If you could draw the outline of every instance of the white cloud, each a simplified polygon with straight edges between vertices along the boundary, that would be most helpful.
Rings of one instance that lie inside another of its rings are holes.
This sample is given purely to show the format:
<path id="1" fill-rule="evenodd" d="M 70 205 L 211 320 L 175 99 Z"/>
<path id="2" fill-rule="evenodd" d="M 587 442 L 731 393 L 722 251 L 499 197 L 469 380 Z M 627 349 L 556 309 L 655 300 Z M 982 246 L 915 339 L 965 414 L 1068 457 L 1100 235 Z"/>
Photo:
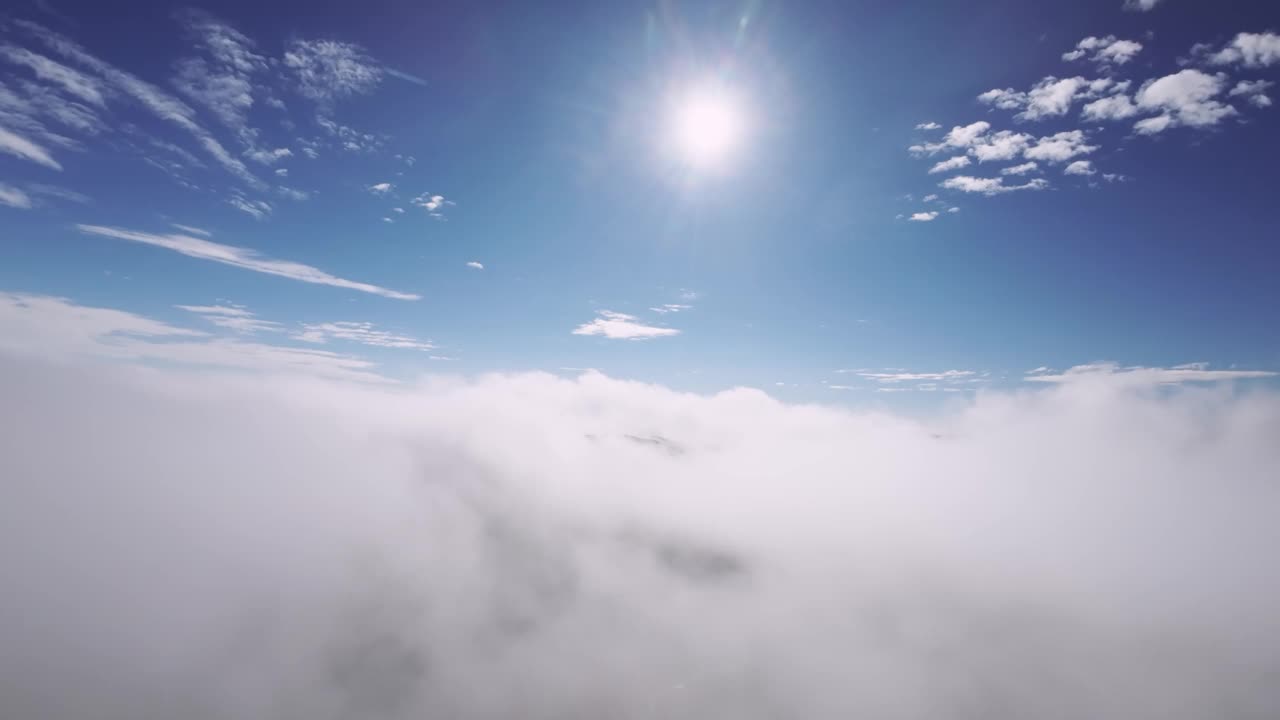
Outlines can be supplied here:
<path id="1" fill-rule="evenodd" d="M 1064 170 L 1064 174 L 1068 175 L 1085 176 L 1090 176 L 1096 173 L 1091 161 L 1085 160 L 1077 160 L 1068 164 Z"/>
<path id="2" fill-rule="evenodd" d="M 1143 48 L 1142 44 L 1135 41 L 1118 39 L 1113 34 L 1102 38 L 1090 36 L 1081 40 L 1073 51 L 1066 53 L 1062 56 L 1063 60 L 1071 61 L 1087 57 L 1099 65 L 1123 65 L 1131 61 Z"/>
<path id="3" fill-rule="evenodd" d="M 1005 130 L 989 135 L 983 136 L 971 146 L 969 151 L 981 162 L 996 161 L 1007 161 L 1016 158 L 1023 153 L 1033 139 L 1031 135 L 1023 133 L 1017 133 Z"/>
<path id="4" fill-rule="evenodd" d="M 277 322 L 258 319 L 253 313 L 242 306 L 234 305 L 214 305 L 210 306 L 176 305 L 175 307 L 198 315 L 214 325 L 226 329 L 243 334 L 251 334 L 259 332 L 277 332 L 282 330 L 281 324 Z"/>
<path id="5" fill-rule="evenodd" d="M 1136 102 L 1139 108 L 1149 111 L 1160 111 L 1162 115 L 1135 123 L 1135 129 L 1141 134 L 1153 134 L 1171 127 L 1184 126 L 1200 128 L 1213 126 L 1222 120 L 1237 114 L 1234 107 L 1213 99 L 1223 91 L 1227 78 L 1225 74 L 1209 75 L 1195 69 L 1185 69 L 1177 73 L 1149 81 L 1140 88 L 1136 95 Z"/>
<path id="6" fill-rule="evenodd" d="M 1028 93 L 1026 107 L 1017 117 L 1026 120 L 1035 120 L 1064 115 L 1084 89 L 1089 88 L 1089 81 L 1082 77 L 1076 77 L 1060 79 L 1050 76 L 1041 80 Z"/>
<path id="7" fill-rule="evenodd" d="M 939 372 L 911 372 L 898 370 L 888 371 L 854 370 L 850 371 L 842 370 L 837 372 L 850 373 L 862 378 L 875 381 L 879 383 L 895 383 L 917 381 L 931 381 L 946 382 L 967 381 L 972 379 L 978 374 L 974 371 L 966 370 L 950 370 Z"/>
<path id="8" fill-rule="evenodd" d="M 692 309 L 692 306 L 687 304 L 665 304 L 655 307 L 651 307 L 650 310 L 659 314 L 676 313 L 686 311 Z"/>
<path id="9" fill-rule="evenodd" d="M 1266 67 L 1280 62 L 1280 35 L 1269 31 L 1261 33 L 1241 32 L 1223 49 L 1209 57 L 1209 62 L 1218 65 L 1240 65 L 1251 68 Z"/>
<path id="10" fill-rule="evenodd" d="M 289 172 L 287 168 L 278 168 L 274 170 L 274 174 L 279 177 L 288 177 Z"/>
<path id="11" fill-rule="evenodd" d="M 453 206 L 457 204 L 441 195 L 426 192 L 410 201 L 410 204 L 423 208 L 431 216 L 438 219 L 443 218 L 444 209 L 449 206 Z"/>
<path id="12" fill-rule="evenodd" d="M 135 100 L 155 116 L 188 132 L 202 148 L 229 172 L 254 188 L 261 188 L 266 185 L 248 170 L 244 164 L 232 156 L 210 132 L 196 122 L 194 110 L 183 102 L 135 76 L 93 56 L 71 40 L 36 23 L 24 20 L 14 20 L 15 24 L 34 36 L 56 53 L 95 73 L 115 90 Z"/>
<path id="13" fill-rule="evenodd" d="M 968 193 L 980 193 L 989 196 L 1023 190 L 1040 190 L 1048 187 L 1048 182 L 1041 178 L 1034 178 L 1023 184 L 1010 186 L 1004 184 L 1004 177 L 988 178 L 981 178 L 969 176 L 957 176 L 948 179 L 941 183 L 942 187 Z"/>
<path id="14" fill-rule="evenodd" d="M 960 208 L 958 207 L 953 207 L 955 206 L 951 207 L 946 211 L 949 213 L 956 213 L 960 212 Z"/>
<path id="15" fill-rule="evenodd" d="M 1001 175 L 1021 175 L 1036 171 L 1039 167 L 1037 163 L 1033 162 L 1027 162 L 1025 163 L 1001 169 Z"/>
<path id="16" fill-rule="evenodd" d="M 1028 375 L 1025 379 L 1033 382 L 1056 383 L 1119 382 L 1135 385 L 1174 384 L 1192 382 L 1214 382 L 1275 377 L 1277 372 L 1250 370 L 1211 370 L 1206 363 L 1191 363 L 1168 368 L 1135 366 L 1123 367 L 1113 361 L 1075 366 L 1060 374 L 1037 373 Z"/>
<path id="17" fill-rule="evenodd" d="M 922 197 L 922 202 L 930 202 L 939 201 L 939 196 L 936 194 L 929 194 Z"/>
<path id="18" fill-rule="evenodd" d="M 681 333 L 677 329 L 644 325 L 634 316 L 602 309 L 596 318 L 575 328 L 571 333 L 577 335 L 597 335 L 612 339 L 643 340 L 667 336 L 673 336 Z"/>
<path id="19" fill-rule="evenodd" d="M 420 299 L 419 295 L 400 292 L 335 276 L 308 265 L 291 261 L 267 258 L 250 249 L 217 243 L 209 240 L 174 234 L 162 235 L 102 226 L 80 224 L 75 227 L 84 233 L 134 242 L 165 248 L 193 258 L 225 264 L 244 269 L 308 283 L 326 285 L 369 293 L 395 299 L 410 300 Z"/>
<path id="20" fill-rule="evenodd" d="M 241 33 L 204 12 L 189 10 L 179 14 L 188 34 L 195 40 L 195 49 L 203 53 L 203 57 L 184 58 L 176 64 L 177 72 L 173 82 L 180 92 L 194 102 L 207 108 L 225 125 L 241 132 L 246 128 L 247 115 L 254 103 L 254 74 L 267 69 L 267 61 L 261 56 L 254 53 L 252 41 Z"/>
<path id="21" fill-rule="evenodd" d="M 935 211 L 928 211 L 926 212 L 921 212 L 913 213 L 908 219 L 909 221 L 920 222 L 930 222 L 934 220 L 939 216 L 939 212 Z"/>
<path id="22" fill-rule="evenodd" d="M 318 102 L 327 103 L 372 91 L 382 79 L 383 71 L 358 45 L 330 40 L 295 40 L 284 55 L 283 63 L 293 74 L 297 89 L 303 95 Z"/>
<path id="23" fill-rule="evenodd" d="M 0 365 L 0 473 L 0 562 L 7 583 L 0 630 L 11 665 L 0 678 L 0 695 L 24 717 L 191 717 L 708 718 L 896 718 L 997 717 L 1214 718 L 1235 707 L 1257 717 L 1277 716 L 1274 593 L 1280 570 L 1258 553 L 1280 543 L 1274 514 L 1280 401 L 1267 387 L 1247 395 L 1184 387 L 1150 389 L 1109 382 L 1047 384 L 1017 393 L 988 392 L 930 414 L 790 405 L 745 387 L 704 395 L 586 373 L 567 379 L 537 372 L 430 378 L 410 386 L 369 387 L 314 379 L 326 355 L 302 356 L 270 377 L 169 367 L 171 353 L 218 361 L 231 354 L 216 344 L 161 337 L 76 344 L 102 353 L 159 355 L 146 373 L 120 363 L 36 362 L 5 352 Z M 74 307 L 54 317 L 19 311 L 15 322 L 44 332 L 13 339 L 14 313 L 0 312 L 0 346 L 48 354 L 52 326 L 77 321 Z M 267 346 L 221 340 L 241 350 L 243 366 L 266 366 Z"/>
<path id="24" fill-rule="evenodd" d="M 469 268 L 479 270 L 484 270 L 484 265 L 477 261 L 468 261 L 465 265 Z"/>
<path id="25" fill-rule="evenodd" d="M 30 50 L 9 45 L 0 45 L 0 56 L 13 63 L 23 65 L 31 69 L 38 79 L 57 85 L 64 92 L 82 101 L 100 108 L 105 107 L 104 90 L 101 82 L 69 67 Z"/>
<path id="26" fill-rule="evenodd" d="M 410 336 L 377 329 L 374 323 L 342 321 L 310 324 L 303 324 L 301 330 L 293 336 L 297 340 L 319 344 L 334 340 L 353 342 L 369 346 L 398 349 L 411 349 L 425 351 L 433 350 L 436 346 L 429 341 L 421 341 Z"/>
<path id="27" fill-rule="evenodd" d="M 1024 156 L 1030 160 L 1038 160 L 1053 163 L 1063 162 L 1077 156 L 1091 153 L 1097 150 L 1098 146 L 1088 145 L 1085 133 L 1081 129 L 1056 133 L 1050 136 L 1041 137 L 1036 144 L 1025 151 Z"/>
<path id="28" fill-rule="evenodd" d="M 368 187 L 369 191 L 375 194 L 385 194 L 389 192 L 394 188 L 391 182 L 381 182 Z"/>
<path id="29" fill-rule="evenodd" d="M 1018 110 L 1025 106 L 1027 99 L 1027 94 L 1011 88 L 993 89 L 978 95 L 978 101 L 1006 110 Z"/>
<path id="30" fill-rule="evenodd" d="M 1265 80 L 1259 80 L 1253 81 L 1241 80 L 1229 91 L 1229 96 L 1235 97 L 1244 96 L 1253 106 L 1261 108 L 1269 107 L 1273 104 L 1271 98 L 1264 93 L 1275 83 Z"/>
<path id="31" fill-rule="evenodd" d="M 402 214 L 405 212 L 403 208 L 397 207 L 393 207 L 392 211 L 398 214 Z"/>
<path id="32" fill-rule="evenodd" d="M 271 214 L 273 209 L 271 205 L 264 201 L 260 200 L 250 200 L 238 195 L 234 195 L 228 199 L 228 204 L 235 208 L 252 216 L 257 220 L 262 220 Z"/>
<path id="33" fill-rule="evenodd" d="M 292 151 L 288 148 L 283 147 L 274 149 L 257 149 L 246 151 L 245 156 L 257 163 L 269 166 L 283 159 L 288 158 L 293 156 Z"/>
<path id="34" fill-rule="evenodd" d="M 933 174 L 950 171 L 968 166 L 971 162 L 966 155 L 961 155 L 936 163 L 927 173 Z"/>
<path id="35" fill-rule="evenodd" d="M 8 207 L 22 209 L 29 209 L 33 207 L 32 201 L 28 194 L 21 189 L 4 183 L 0 183 L 0 204 Z"/>
<path id="36" fill-rule="evenodd" d="M 292 188 L 280 186 L 275 189 L 282 196 L 295 201 L 304 201 L 310 199 L 310 193 Z"/>
<path id="37" fill-rule="evenodd" d="M 1124 0 L 1123 9 L 1127 11 L 1142 12 L 1147 12 L 1151 10 L 1163 0 Z"/>
<path id="38" fill-rule="evenodd" d="M 935 122 L 926 122 L 915 125 L 915 129 L 920 130 L 932 130 L 941 129 L 941 125 Z"/>
<path id="39" fill-rule="evenodd" d="M 1083 106 L 1082 117 L 1087 120 L 1097 121 L 1101 120 L 1124 119 L 1134 116 L 1139 112 L 1137 107 L 1126 94 L 1121 93 L 1097 99 Z"/>
<path id="40" fill-rule="evenodd" d="M 23 159 L 28 160 L 55 170 L 62 170 L 61 166 L 45 148 L 25 138 L 0 127 L 0 152 L 7 153 Z"/>
<path id="41" fill-rule="evenodd" d="M 955 126 L 946 134 L 940 143 L 929 143 L 914 145 L 907 149 L 915 155 L 926 154 L 932 155 L 949 148 L 956 148 L 965 149 L 991 128 L 990 123 L 983 121 L 979 121 L 966 126 Z"/>
<path id="42" fill-rule="evenodd" d="M 198 235 L 205 237 L 211 237 L 212 233 L 207 230 L 193 226 L 175 223 L 172 223 L 172 227 L 187 233 Z"/>

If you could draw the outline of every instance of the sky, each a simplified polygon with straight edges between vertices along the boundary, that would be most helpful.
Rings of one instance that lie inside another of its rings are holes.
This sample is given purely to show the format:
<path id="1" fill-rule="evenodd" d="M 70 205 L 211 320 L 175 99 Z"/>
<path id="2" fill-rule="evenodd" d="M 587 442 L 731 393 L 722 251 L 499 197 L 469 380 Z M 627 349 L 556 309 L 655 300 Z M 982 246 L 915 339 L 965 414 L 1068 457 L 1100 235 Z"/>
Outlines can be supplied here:
<path id="1" fill-rule="evenodd" d="M 83 3 L 18 0 L 0 10 L 0 717 L 117 720 L 144 718 L 550 720 L 656 718 L 1273 720 L 1280 716 L 1280 563 L 1280 351 L 1275 214 L 1280 7 L 1273 3 L 1131 0 L 1085 2 L 389 3 Z"/>
<path id="2" fill-rule="evenodd" d="M 400 3 L 183 6 L 141 2 L 122 7 L 57 2 L 13 5 L 0 24 L 0 225 L 4 235 L 0 282 L 15 313 L 23 297 L 61 298 L 64 306 L 119 310 L 254 353 L 367 365 L 369 372 L 397 382 L 423 374 L 586 369 L 703 392 L 750 385 L 798 402 L 865 403 L 1028 384 L 1034 377 L 1143 368 L 1274 373 L 1280 366 L 1272 215 L 1280 16 L 1271 3 L 1098 3 L 560 3 L 527 7 L 480 3 L 411 7 Z"/>

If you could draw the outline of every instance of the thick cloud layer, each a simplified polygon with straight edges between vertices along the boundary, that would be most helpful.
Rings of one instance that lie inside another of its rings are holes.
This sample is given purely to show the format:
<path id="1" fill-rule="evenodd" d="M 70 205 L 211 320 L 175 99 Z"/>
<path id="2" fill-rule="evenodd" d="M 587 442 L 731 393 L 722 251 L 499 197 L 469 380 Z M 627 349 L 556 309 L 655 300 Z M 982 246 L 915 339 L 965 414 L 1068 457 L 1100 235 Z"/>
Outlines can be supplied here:
<path id="1" fill-rule="evenodd" d="M 539 374 L 425 382 L 411 390 L 3 360 L 0 374 L 0 716 L 18 718 L 459 718 L 1153 718 L 1280 718 L 1280 566 L 1271 555 L 1280 544 L 1280 397 L 1221 388 L 1160 390 L 1093 377 L 1030 394 L 982 396 L 966 410 L 931 421 L 781 404 L 754 390 L 699 397 L 589 374 L 573 382 Z"/>

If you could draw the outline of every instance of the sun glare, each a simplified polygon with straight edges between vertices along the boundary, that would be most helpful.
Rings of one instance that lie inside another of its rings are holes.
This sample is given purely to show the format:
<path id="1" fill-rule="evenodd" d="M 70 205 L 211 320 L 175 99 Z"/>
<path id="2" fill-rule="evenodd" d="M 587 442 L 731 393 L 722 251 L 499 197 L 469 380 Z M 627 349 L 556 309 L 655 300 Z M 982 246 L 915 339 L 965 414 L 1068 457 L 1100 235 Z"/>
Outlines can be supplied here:
<path id="1" fill-rule="evenodd" d="M 734 96 L 724 88 L 710 86 L 697 88 L 682 95 L 672 105 L 670 120 L 672 139 L 682 161 L 694 167 L 709 168 L 723 164 L 741 144 L 745 131 L 745 120 L 742 108 Z"/>

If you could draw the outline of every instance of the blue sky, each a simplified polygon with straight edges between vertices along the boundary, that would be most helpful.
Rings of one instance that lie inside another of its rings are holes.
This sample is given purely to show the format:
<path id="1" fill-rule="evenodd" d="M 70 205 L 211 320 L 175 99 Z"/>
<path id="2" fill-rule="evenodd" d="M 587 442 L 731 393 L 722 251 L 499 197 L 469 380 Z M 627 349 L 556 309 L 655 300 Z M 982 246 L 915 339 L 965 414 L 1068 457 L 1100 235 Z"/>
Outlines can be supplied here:
<path id="1" fill-rule="evenodd" d="M 752 385 L 788 399 L 862 403 L 1027 384 L 1073 372 L 1137 372 L 1168 380 L 1262 379 L 1280 368 L 1274 186 L 1280 154 L 1273 83 L 1280 79 L 1280 9 L 1271 3 L 1099 2 L 972 3 L 404 4 L 221 3 L 198 6 L 53 2 L 14 6 L 0 21 L 0 285 L 11 327 L 74 326 L 81 351 L 146 359 L 407 378 L 420 373 L 592 369 L 690 390 Z M 690 148 L 680 130 L 690 108 L 710 98 L 732 127 L 701 127 Z M 697 155 L 732 134 L 713 162 Z"/>

